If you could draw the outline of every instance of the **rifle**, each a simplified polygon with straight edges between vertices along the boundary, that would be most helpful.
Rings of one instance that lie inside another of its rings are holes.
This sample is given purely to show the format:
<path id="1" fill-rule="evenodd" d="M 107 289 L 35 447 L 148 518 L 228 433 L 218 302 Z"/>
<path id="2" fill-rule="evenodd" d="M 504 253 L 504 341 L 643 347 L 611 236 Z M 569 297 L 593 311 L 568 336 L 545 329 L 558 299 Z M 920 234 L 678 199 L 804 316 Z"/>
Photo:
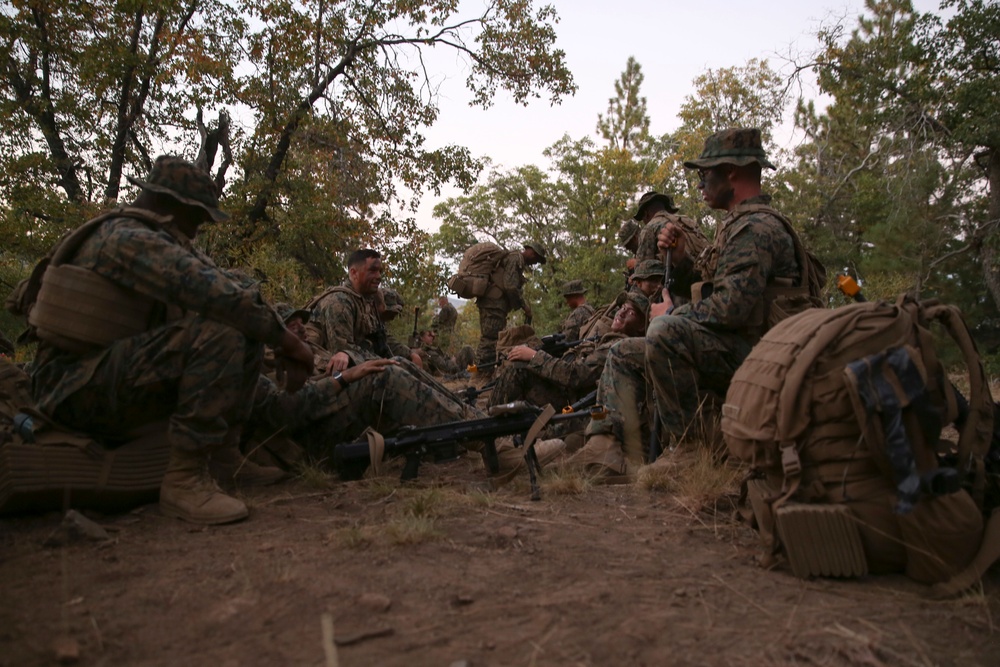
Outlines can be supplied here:
<path id="1" fill-rule="evenodd" d="M 466 421 L 460 421 L 428 426 L 406 426 L 400 429 L 394 437 L 384 439 L 383 459 L 401 456 L 406 458 L 400 481 L 407 481 L 417 478 L 421 458 L 439 448 L 469 441 L 480 441 L 484 443 L 483 459 L 488 471 L 493 475 L 500 471 L 495 442 L 498 437 L 526 434 L 543 415 L 552 415 L 553 407 L 540 408 L 521 402 L 492 407 L 491 411 L 495 416 Z M 342 480 L 359 479 L 370 464 L 370 446 L 368 439 L 334 446 L 332 462 Z M 603 409 L 596 404 L 596 389 L 559 413 L 549 417 L 547 424 L 590 416 L 601 418 Z M 533 495 L 537 457 L 532 461 L 533 447 L 529 447 L 528 460 L 529 473 L 533 483 Z"/>
<path id="2" fill-rule="evenodd" d="M 418 328 L 418 319 L 420 312 L 420 307 L 418 306 L 414 308 L 414 312 L 413 329 L 411 335 L 410 343 L 410 347 L 417 347 L 420 343 L 419 339 Z"/>
<path id="3" fill-rule="evenodd" d="M 474 405 L 477 398 L 482 394 L 492 390 L 498 382 L 494 380 L 477 389 L 473 386 L 466 387 L 465 389 L 454 392 L 463 399 L 468 405 Z"/>
<path id="4" fill-rule="evenodd" d="M 555 357 L 561 357 L 569 350 L 585 342 L 592 342 L 598 340 L 599 336 L 571 341 L 565 341 L 566 336 L 562 333 L 555 333 L 541 337 L 542 346 L 541 350 Z"/>

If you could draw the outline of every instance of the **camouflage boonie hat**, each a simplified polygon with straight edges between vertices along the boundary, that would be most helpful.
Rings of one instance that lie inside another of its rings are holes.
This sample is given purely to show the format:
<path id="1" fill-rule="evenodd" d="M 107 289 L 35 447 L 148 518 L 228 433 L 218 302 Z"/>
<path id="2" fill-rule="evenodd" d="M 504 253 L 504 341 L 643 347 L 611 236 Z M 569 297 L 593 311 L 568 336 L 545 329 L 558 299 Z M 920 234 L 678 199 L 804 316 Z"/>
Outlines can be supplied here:
<path id="1" fill-rule="evenodd" d="M 637 266 L 632 275 L 633 279 L 646 279 L 656 277 L 665 277 L 665 267 L 663 262 L 659 260 L 644 260 Z"/>
<path id="2" fill-rule="evenodd" d="M 404 307 L 404 301 L 396 290 L 389 288 L 382 289 L 383 299 L 387 310 L 398 314 L 401 313 Z"/>
<path id="3" fill-rule="evenodd" d="M 620 247 L 626 247 L 631 240 L 637 237 L 643 226 L 633 219 L 627 219 L 621 226 L 618 233 L 618 243 Z"/>
<path id="4" fill-rule="evenodd" d="M 563 284 L 561 295 L 564 297 L 568 296 L 585 294 L 588 290 L 584 286 L 582 280 L 571 280 Z"/>
<path id="5" fill-rule="evenodd" d="M 730 164 L 738 166 L 745 166 L 755 162 L 766 168 L 777 169 L 774 165 L 767 160 L 766 154 L 762 147 L 760 130 L 756 128 L 737 128 L 724 130 L 713 134 L 706 139 L 704 148 L 698 159 L 684 162 L 684 167 L 691 169 L 704 169 L 713 167 L 723 164 Z"/>
<path id="6" fill-rule="evenodd" d="M 209 213 L 214 221 L 219 222 L 228 220 L 230 216 L 218 209 L 218 198 L 216 186 L 210 175 L 186 160 L 175 156 L 161 155 L 156 160 L 145 182 L 128 175 L 128 180 L 141 188 L 170 196 L 184 204 L 201 207 Z"/>
<path id="7" fill-rule="evenodd" d="M 536 241 L 530 241 L 523 243 L 524 248 L 528 248 L 533 250 L 540 258 L 540 263 L 545 265 L 547 258 L 547 254 L 544 247 Z"/>
<path id="8" fill-rule="evenodd" d="M 675 206 L 671 196 L 653 191 L 644 194 L 640 199 L 637 206 L 637 210 L 633 218 L 635 220 L 641 220 L 643 216 L 643 210 L 651 203 L 655 201 L 661 201 L 664 205 L 667 211 L 671 213 L 676 213 L 679 209 Z"/>
<path id="9" fill-rule="evenodd" d="M 300 309 L 296 309 L 288 303 L 277 303 L 274 307 L 283 322 L 287 324 L 289 320 L 295 317 L 301 318 L 303 324 L 309 321 L 311 314 L 310 310 Z"/>
<path id="10" fill-rule="evenodd" d="M 650 304 L 649 300 L 643 293 L 636 289 L 632 289 L 627 292 L 625 303 L 631 304 L 639 313 L 645 317 L 648 317 Z"/>

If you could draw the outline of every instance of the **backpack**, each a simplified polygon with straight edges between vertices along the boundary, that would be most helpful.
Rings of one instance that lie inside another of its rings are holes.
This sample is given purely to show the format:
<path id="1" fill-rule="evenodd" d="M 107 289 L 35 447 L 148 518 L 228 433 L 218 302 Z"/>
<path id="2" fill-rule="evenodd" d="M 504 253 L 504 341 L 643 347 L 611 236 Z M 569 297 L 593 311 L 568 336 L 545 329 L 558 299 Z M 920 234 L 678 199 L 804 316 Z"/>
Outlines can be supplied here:
<path id="1" fill-rule="evenodd" d="M 492 242 L 480 242 L 467 249 L 459 265 L 458 272 L 450 278 L 447 283 L 449 289 L 460 297 L 468 299 L 478 297 L 499 298 L 502 294 L 502 290 L 494 284 L 499 281 L 494 277 L 500 262 L 508 252 Z"/>
<path id="2" fill-rule="evenodd" d="M 921 583 L 945 582 L 971 563 L 983 541 L 982 494 L 984 479 L 983 461 L 992 437 L 993 405 L 977 349 L 957 308 L 903 296 L 895 304 L 862 302 L 835 309 L 810 309 L 776 324 L 758 343 L 734 375 L 723 406 L 721 428 L 730 454 L 751 464 L 754 478 L 748 481 L 746 492 L 769 557 L 784 555 L 796 576 L 858 576 L 871 572 L 902 571 Z M 963 353 L 971 391 L 967 404 L 948 379 L 936 354 L 929 325 L 939 322 Z M 941 452 L 939 439 L 943 426 L 954 422 L 959 428 L 959 441 Z"/>

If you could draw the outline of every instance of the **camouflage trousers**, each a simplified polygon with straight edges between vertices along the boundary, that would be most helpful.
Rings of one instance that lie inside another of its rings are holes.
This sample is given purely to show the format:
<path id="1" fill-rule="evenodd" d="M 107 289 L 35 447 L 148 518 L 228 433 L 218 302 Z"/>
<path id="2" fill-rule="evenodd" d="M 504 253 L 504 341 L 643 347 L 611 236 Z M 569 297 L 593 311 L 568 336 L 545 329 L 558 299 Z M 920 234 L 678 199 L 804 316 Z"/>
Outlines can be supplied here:
<path id="1" fill-rule="evenodd" d="M 568 405 L 579 398 L 572 392 L 532 371 L 526 362 L 508 362 L 501 368 L 496 378 L 496 383 L 489 397 L 488 405 L 492 406 L 520 400 L 525 400 L 535 405 L 542 406 L 551 403 L 556 409 Z"/>
<path id="2" fill-rule="evenodd" d="M 215 448 L 238 436 L 238 429 L 248 418 L 256 388 L 263 352 L 262 345 L 248 339 L 236 329 L 198 316 L 190 316 L 139 335 L 119 340 L 103 351 L 82 357 L 60 354 L 44 359 L 33 374 L 33 391 L 40 410 L 58 422 L 105 440 L 121 440 L 137 427 L 168 418 L 168 435 L 173 446 L 186 451 L 200 451 Z"/>
<path id="3" fill-rule="evenodd" d="M 476 364 L 481 366 L 495 362 L 497 357 L 496 349 L 500 331 L 506 328 L 508 310 L 504 299 L 488 299 L 484 297 L 479 297 L 476 302 L 479 312 L 481 336 L 476 355 Z M 493 368 L 481 371 L 483 377 L 493 374 Z"/>
<path id="4" fill-rule="evenodd" d="M 698 419 L 707 399 L 724 398 L 733 374 L 749 353 L 752 346 L 740 335 L 732 332 L 717 332 L 683 317 L 663 316 L 653 320 L 647 330 L 645 364 L 663 435 L 669 435 L 676 443 L 686 435 L 695 433 Z"/>
<path id="5" fill-rule="evenodd" d="M 598 386 L 597 400 L 608 412 L 604 419 L 590 421 L 586 430 L 586 438 L 596 435 L 608 435 L 622 445 L 628 459 L 637 463 L 642 461 L 648 440 L 650 416 L 648 408 L 646 374 L 645 376 L 646 340 L 642 338 L 625 338 L 610 348 Z"/>
<path id="6" fill-rule="evenodd" d="M 423 382 L 418 375 L 402 364 L 385 368 L 383 372 L 366 376 L 350 384 L 342 392 L 336 382 L 328 376 L 308 383 L 294 395 L 283 392 L 265 376 L 260 376 L 254 406 L 253 425 L 268 431 L 283 430 L 301 444 L 316 458 L 325 458 L 336 444 L 357 439 L 368 426 L 383 434 L 390 434 L 405 425 L 419 426 L 481 418 L 483 413 L 462 401 L 448 390 L 438 390 L 436 382 Z"/>

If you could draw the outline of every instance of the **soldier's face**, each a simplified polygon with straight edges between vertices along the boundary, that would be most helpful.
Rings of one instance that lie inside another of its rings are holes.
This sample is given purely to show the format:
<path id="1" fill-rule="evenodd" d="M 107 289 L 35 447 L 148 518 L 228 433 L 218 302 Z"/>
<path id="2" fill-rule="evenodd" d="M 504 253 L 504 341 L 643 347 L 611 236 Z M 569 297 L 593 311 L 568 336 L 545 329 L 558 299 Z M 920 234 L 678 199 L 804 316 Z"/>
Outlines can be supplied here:
<path id="1" fill-rule="evenodd" d="M 381 259 L 377 258 L 368 258 L 363 266 L 359 266 L 350 270 L 352 280 L 358 292 L 363 295 L 372 295 L 377 293 L 380 284 L 382 271 Z"/>
<path id="2" fill-rule="evenodd" d="M 625 303 L 616 313 L 612 325 L 612 331 L 625 333 L 631 336 L 641 335 L 645 328 L 645 318 L 635 308 L 631 303 Z"/>
<path id="3" fill-rule="evenodd" d="M 435 340 L 435 334 L 432 332 L 424 332 L 421 338 L 422 343 L 428 345 L 433 345 Z"/>
<path id="4" fill-rule="evenodd" d="M 715 167 L 698 170 L 699 180 L 698 186 L 702 193 L 703 199 L 711 208 L 716 209 L 728 210 L 734 197 L 734 192 L 728 178 L 730 167 L 726 165 L 722 165 Z"/>
<path id="5" fill-rule="evenodd" d="M 636 279 L 636 284 L 642 293 L 647 297 L 651 297 L 662 289 L 662 280 L 658 277 L 652 277 L 654 278 Z"/>
<path id="6" fill-rule="evenodd" d="M 306 331 L 304 323 L 300 317 L 291 317 L 286 323 L 286 328 L 301 339 L 305 340 L 306 336 Z"/>

